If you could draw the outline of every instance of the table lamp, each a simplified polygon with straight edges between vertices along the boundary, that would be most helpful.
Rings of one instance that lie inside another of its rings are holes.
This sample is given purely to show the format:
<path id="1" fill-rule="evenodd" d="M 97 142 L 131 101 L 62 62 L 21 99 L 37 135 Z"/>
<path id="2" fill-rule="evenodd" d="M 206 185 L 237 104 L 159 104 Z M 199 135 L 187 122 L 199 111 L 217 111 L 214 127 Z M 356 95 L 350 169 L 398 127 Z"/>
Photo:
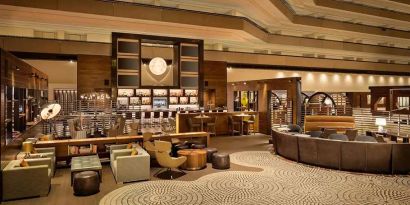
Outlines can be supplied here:
<path id="1" fill-rule="evenodd" d="M 386 123 L 386 118 L 376 118 L 375 125 L 379 126 L 378 127 L 378 132 L 384 132 L 383 126 L 386 126 L 387 122 Z"/>
<path id="2" fill-rule="evenodd" d="M 22 143 L 22 152 L 26 153 L 26 156 L 28 156 L 32 151 L 34 149 L 33 142 L 29 141 L 26 141 Z"/>

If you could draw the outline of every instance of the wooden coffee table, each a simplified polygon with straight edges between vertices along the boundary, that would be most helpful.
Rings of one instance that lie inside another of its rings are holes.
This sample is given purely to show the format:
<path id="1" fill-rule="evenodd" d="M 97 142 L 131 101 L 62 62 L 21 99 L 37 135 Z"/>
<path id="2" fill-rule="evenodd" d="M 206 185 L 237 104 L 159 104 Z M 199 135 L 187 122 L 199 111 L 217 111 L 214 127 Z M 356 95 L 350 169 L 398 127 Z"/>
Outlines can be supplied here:
<path id="1" fill-rule="evenodd" d="M 71 185 L 73 185 L 74 174 L 84 171 L 94 171 L 98 172 L 100 183 L 102 180 L 102 168 L 100 160 L 98 156 L 99 155 L 88 155 L 90 156 L 85 156 L 73 157 L 71 161 Z"/>
<path id="2" fill-rule="evenodd" d="M 183 156 L 187 157 L 187 159 L 185 163 L 181 165 L 181 169 L 193 171 L 202 169 L 206 167 L 207 159 L 207 154 L 206 150 L 202 149 L 182 149 L 177 152 L 178 156 Z"/>

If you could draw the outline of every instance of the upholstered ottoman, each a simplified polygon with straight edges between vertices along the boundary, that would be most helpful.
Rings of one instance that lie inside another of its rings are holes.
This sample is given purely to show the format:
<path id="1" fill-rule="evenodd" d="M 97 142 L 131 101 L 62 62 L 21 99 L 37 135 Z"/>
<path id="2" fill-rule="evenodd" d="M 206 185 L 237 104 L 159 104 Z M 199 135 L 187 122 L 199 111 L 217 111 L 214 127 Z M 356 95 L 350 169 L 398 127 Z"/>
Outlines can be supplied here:
<path id="1" fill-rule="evenodd" d="M 81 196 L 86 196 L 98 193 L 99 191 L 100 180 L 99 179 L 98 173 L 94 171 L 84 171 L 78 173 L 74 175 L 73 183 L 74 195 Z"/>
<path id="2" fill-rule="evenodd" d="M 230 159 L 229 154 L 225 153 L 214 153 L 212 157 L 212 167 L 215 169 L 229 169 L 230 167 Z"/>
<path id="3" fill-rule="evenodd" d="M 205 149 L 207 153 L 207 161 L 208 163 L 212 163 L 212 160 L 213 154 L 217 152 L 217 149 L 215 148 L 205 148 Z"/>

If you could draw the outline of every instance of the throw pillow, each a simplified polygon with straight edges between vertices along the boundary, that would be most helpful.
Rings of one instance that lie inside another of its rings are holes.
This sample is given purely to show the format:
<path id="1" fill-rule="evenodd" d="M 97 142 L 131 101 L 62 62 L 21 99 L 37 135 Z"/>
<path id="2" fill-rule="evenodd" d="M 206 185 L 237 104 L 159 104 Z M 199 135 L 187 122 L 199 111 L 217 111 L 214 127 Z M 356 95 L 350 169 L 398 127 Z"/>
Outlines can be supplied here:
<path id="1" fill-rule="evenodd" d="M 38 153 L 36 149 L 33 147 L 33 151 L 32 149 L 31 154 L 37 154 Z"/>
<path id="2" fill-rule="evenodd" d="M 133 147 L 132 143 L 128 143 L 126 148 L 129 149 L 131 149 Z"/>
<path id="3" fill-rule="evenodd" d="M 20 167 L 28 167 L 29 166 L 28 162 L 23 159 L 20 163 Z"/>
<path id="4" fill-rule="evenodd" d="M 132 148 L 131 155 L 131 156 L 138 155 L 138 152 L 136 148 Z"/>

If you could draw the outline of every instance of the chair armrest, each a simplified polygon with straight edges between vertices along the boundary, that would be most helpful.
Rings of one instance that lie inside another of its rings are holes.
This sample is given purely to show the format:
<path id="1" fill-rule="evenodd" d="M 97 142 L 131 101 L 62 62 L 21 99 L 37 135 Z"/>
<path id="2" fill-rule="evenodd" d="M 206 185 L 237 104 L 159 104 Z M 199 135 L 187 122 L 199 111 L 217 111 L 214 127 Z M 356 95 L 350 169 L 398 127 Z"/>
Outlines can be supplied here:
<path id="1" fill-rule="evenodd" d="M 110 153 L 112 154 L 113 151 L 116 150 L 126 149 L 127 148 L 127 144 L 120 144 L 116 145 L 118 144 L 112 144 L 114 145 L 110 145 Z"/>
<path id="2" fill-rule="evenodd" d="M 115 160 L 119 157 L 124 156 L 131 156 L 131 154 L 132 150 L 130 149 L 122 149 L 120 150 L 113 150 L 112 155 L 112 159 Z"/>
<path id="3" fill-rule="evenodd" d="M 28 167 L 32 166 L 36 166 L 45 165 L 49 167 L 51 167 L 51 159 L 49 158 L 39 158 L 37 159 L 25 159 L 25 161 L 27 161 L 30 166 Z"/>

